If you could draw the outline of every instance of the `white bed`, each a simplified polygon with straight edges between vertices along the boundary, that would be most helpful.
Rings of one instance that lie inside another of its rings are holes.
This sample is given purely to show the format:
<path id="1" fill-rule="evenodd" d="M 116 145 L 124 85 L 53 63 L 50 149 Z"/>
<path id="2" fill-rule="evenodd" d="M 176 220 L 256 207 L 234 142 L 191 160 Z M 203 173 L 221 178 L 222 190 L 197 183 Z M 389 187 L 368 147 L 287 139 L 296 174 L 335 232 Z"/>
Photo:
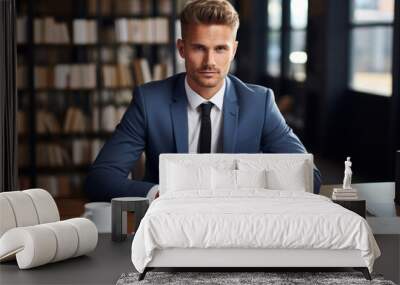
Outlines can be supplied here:
<path id="1" fill-rule="evenodd" d="M 313 184 L 313 162 L 311 154 L 212 154 L 206 155 L 184 154 L 165 154 L 160 156 L 160 197 L 153 202 L 139 226 L 132 244 L 132 262 L 143 278 L 147 270 L 156 267 L 285 267 L 351 267 L 364 269 L 363 273 L 368 279 L 374 262 L 380 253 L 367 222 L 356 214 L 332 202 L 325 197 L 312 194 Z"/>

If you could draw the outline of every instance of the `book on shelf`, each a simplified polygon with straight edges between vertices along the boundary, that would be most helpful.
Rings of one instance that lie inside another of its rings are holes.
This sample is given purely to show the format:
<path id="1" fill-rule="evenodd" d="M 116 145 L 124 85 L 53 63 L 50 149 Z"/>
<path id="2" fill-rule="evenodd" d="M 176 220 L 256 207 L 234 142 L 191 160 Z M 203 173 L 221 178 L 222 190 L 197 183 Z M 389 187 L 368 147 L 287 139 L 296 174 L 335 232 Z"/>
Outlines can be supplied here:
<path id="1" fill-rule="evenodd" d="M 44 66 L 35 66 L 34 69 L 34 87 L 37 89 L 47 88 L 51 86 L 50 77 L 52 77 L 48 74 L 50 73 L 48 68 Z"/>
<path id="2" fill-rule="evenodd" d="M 132 73 L 131 75 L 130 67 L 127 65 L 119 64 L 117 65 L 116 66 L 116 70 L 117 86 L 122 87 L 131 87 L 134 85 Z"/>
<path id="3" fill-rule="evenodd" d="M 135 51 L 133 47 L 128 45 L 122 45 L 118 47 L 117 52 L 117 56 L 116 61 L 117 59 L 118 64 L 129 65 L 130 65 L 133 57 L 134 57 Z"/>
<path id="4" fill-rule="evenodd" d="M 90 144 L 88 140 L 86 139 L 74 139 L 72 142 L 72 161 L 74 165 L 85 165 L 90 163 L 91 161 Z"/>
<path id="5" fill-rule="evenodd" d="M 109 88 L 120 87 L 125 87 L 132 88 L 133 86 L 133 78 L 130 69 L 131 68 L 127 65 L 120 64 L 116 65 L 104 65 L 102 68 L 103 82 L 104 86 Z"/>
<path id="6" fill-rule="evenodd" d="M 67 110 L 64 121 L 63 129 L 64 133 L 68 134 L 69 133 L 82 133 L 86 131 L 87 131 L 87 120 L 82 110 L 76 107 L 69 107 Z"/>
<path id="7" fill-rule="evenodd" d="M 57 64 L 54 68 L 54 87 L 58 89 L 65 89 L 69 87 L 69 81 L 70 65 L 64 64 Z"/>
<path id="8" fill-rule="evenodd" d="M 332 195 L 332 199 L 335 200 L 357 200 L 359 199 L 358 195 L 352 196 L 344 196 L 333 194 Z"/>
<path id="9" fill-rule="evenodd" d="M 48 76 L 50 79 L 45 80 L 50 82 L 47 87 L 53 87 L 57 89 L 91 89 L 95 88 L 97 83 L 96 76 L 96 66 L 93 62 L 88 64 L 58 64 L 53 68 L 47 68 L 47 72 L 41 76 Z"/>
<path id="10" fill-rule="evenodd" d="M 345 194 L 354 193 L 358 193 L 357 189 L 352 188 L 350 189 L 336 188 L 335 187 L 333 192 L 336 193 Z"/>
<path id="11" fill-rule="evenodd" d="M 136 82 L 137 85 L 139 85 L 150 82 L 152 79 L 150 68 L 148 61 L 146 58 L 136 58 L 138 59 L 134 59 L 133 63 Z"/>
<path id="12" fill-rule="evenodd" d="M 96 139 L 91 141 L 91 153 L 90 151 L 91 157 L 91 162 L 94 162 L 104 143 L 103 141 L 99 139 Z"/>
<path id="13" fill-rule="evenodd" d="M 337 200 L 355 200 L 359 199 L 358 193 L 357 189 L 350 189 L 334 188 L 332 195 L 332 199 Z"/>
<path id="14" fill-rule="evenodd" d="M 47 17 L 43 18 L 34 18 L 34 44 L 65 44 L 70 43 L 70 39 L 68 31 L 67 23 L 62 22 L 58 22 L 52 17 Z"/>
<path id="15" fill-rule="evenodd" d="M 133 91 L 130 87 L 130 89 L 120 90 L 119 91 L 114 93 L 113 100 L 116 105 L 123 106 L 128 106 L 132 99 L 132 95 Z"/>
<path id="16" fill-rule="evenodd" d="M 158 63 L 153 66 L 153 78 L 152 76 L 153 81 L 161 80 L 167 77 L 168 75 L 168 68 L 166 64 L 160 63 Z"/>
<path id="17" fill-rule="evenodd" d="M 101 111 L 102 112 L 101 117 L 101 125 L 100 123 L 101 130 L 108 132 L 113 132 L 125 113 L 127 108 L 126 106 L 121 106 L 117 107 L 113 105 L 109 104 L 111 105 L 104 106 Z"/>
<path id="18" fill-rule="evenodd" d="M 70 65 L 69 71 L 70 69 L 69 80 L 69 85 L 70 89 L 79 89 L 81 86 L 82 88 L 84 83 L 82 77 L 84 72 L 83 71 L 83 66 L 78 64 L 72 64 L 74 65 Z"/>
<path id="19" fill-rule="evenodd" d="M 93 44 L 97 42 L 97 24 L 95 20 L 78 19 L 74 19 L 73 22 L 73 42 L 76 44 Z"/>
<path id="20" fill-rule="evenodd" d="M 41 167 L 62 166 L 70 164 L 71 160 L 67 151 L 61 144 L 55 143 L 38 143 L 36 147 L 37 166 Z"/>
<path id="21" fill-rule="evenodd" d="M 114 131 L 114 130 L 116 126 L 116 122 L 115 124 L 117 114 L 116 112 L 116 108 L 112 105 L 107 105 L 109 106 L 105 106 L 102 108 L 101 125 L 101 129 L 105 131 L 110 132 Z"/>
<path id="22" fill-rule="evenodd" d="M 169 22 L 167 18 L 159 17 L 158 17 L 154 19 L 154 27 L 155 37 L 154 41 L 157 43 L 168 43 L 169 41 Z"/>
<path id="23" fill-rule="evenodd" d="M 36 132 L 39 134 L 47 134 L 45 133 L 53 134 L 57 134 L 61 132 L 61 129 L 60 124 L 54 114 L 50 112 L 43 110 L 38 110 L 36 113 Z"/>
<path id="24" fill-rule="evenodd" d="M 118 42 L 125 43 L 129 41 L 129 40 L 128 19 L 122 18 L 115 20 L 115 28 L 116 38 Z"/>
<path id="25" fill-rule="evenodd" d="M 169 30 L 168 19 L 164 17 L 150 17 L 143 19 L 137 19 L 119 18 L 115 20 L 115 31 L 116 41 L 120 43 L 136 43 L 140 44 L 147 43 L 169 43 Z"/>
<path id="26" fill-rule="evenodd" d="M 112 88 L 117 86 L 117 77 L 116 70 L 115 66 L 111 65 L 106 65 L 102 67 L 103 83 L 104 87 Z"/>
<path id="27" fill-rule="evenodd" d="M 150 71 L 150 66 L 148 60 L 145 58 L 137 58 L 133 60 L 133 64 L 135 77 L 135 82 L 138 86 L 139 85 L 150 82 L 150 81 L 161 80 L 167 78 L 172 72 L 172 67 L 171 67 L 166 63 L 158 63 L 154 64 L 153 68 L 153 72 Z"/>
<path id="28" fill-rule="evenodd" d="M 119 125 L 118 124 L 122 119 L 127 109 L 127 107 L 125 106 L 120 106 L 116 108 L 116 109 L 115 126 Z"/>
<path id="29" fill-rule="evenodd" d="M 176 72 L 179 73 L 184 72 L 185 70 L 185 62 L 183 58 L 179 55 L 179 52 L 177 48 L 175 52 L 176 64 Z M 182 37 L 181 34 L 181 25 L 179 20 L 176 20 L 175 23 L 175 40 L 174 38 L 175 42 L 177 39 Z"/>

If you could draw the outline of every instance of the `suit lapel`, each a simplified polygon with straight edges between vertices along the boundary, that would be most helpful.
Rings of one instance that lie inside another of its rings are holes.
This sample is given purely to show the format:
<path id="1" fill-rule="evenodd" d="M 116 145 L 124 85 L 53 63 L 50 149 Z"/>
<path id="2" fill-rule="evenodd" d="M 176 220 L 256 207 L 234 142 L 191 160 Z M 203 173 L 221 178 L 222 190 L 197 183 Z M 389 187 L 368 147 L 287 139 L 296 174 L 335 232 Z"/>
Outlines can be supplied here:
<path id="1" fill-rule="evenodd" d="M 235 88 L 232 83 L 232 82 L 228 76 L 226 78 L 226 84 L 227 84 L 225 92 L 223 108 L 223 153 L 234 153 L 235 149 L 237 134 L 238 121 L 239 111 L 239 107 L 237 101 L 237 96 Z"/>
<path id="2" fill-rule="evenodd" d="M 171 114 L 173 125 L 173 130 L 175 139 L 176 147 L 178 153 L 188 153 L 188 127 L 187 106 L 188 102 L 187 101 L 186 93 L 184 87 L 184 80 L 185 76 L 183 74 L 178 80 L 174 90 L 173 99 L 171 106 Z"/>

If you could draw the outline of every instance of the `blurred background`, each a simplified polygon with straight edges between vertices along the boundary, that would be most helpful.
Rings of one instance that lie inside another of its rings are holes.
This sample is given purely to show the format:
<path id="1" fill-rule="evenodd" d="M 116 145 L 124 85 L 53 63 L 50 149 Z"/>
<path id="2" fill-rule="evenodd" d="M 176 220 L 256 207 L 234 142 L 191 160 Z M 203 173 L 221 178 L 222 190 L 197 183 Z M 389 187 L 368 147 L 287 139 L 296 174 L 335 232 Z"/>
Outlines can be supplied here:
<path id="1" fill-rule="evenodd" d="M 74 216 L 73 210 L 84 203 L 83 183 L 89 167 L 103 144 L 111 134 L 132 99 L 132 91 L 134 86 L 184 71 L 184 66 L 175 49 L 175 41 L 180 35 L 178 15 L 186 1 L 176 0 L 15 0 L 16 22 L 15 27 L 16 52 L 18 185 L 19 189 L 38 187 L 46 189 L 62 204 L 61 214 L 65 217 Z M 241 22 L 238 34 L 239 47 L 231 72 L 244 81 L 272 88 L 278 105 L 289 125 L 301 139 L 321 170 L 324 184 L 342 183 L 344 161 L 349 155 L 353 162 L 353 182 L 394 181 L 394 152 L 400 148 L 400 96 L 399 92 L 400 66 L 400 0 L 237 0 L 231 2 L 239 13 Z M 141 177 L 141 168 L 133 172 L 133 177 Z"/>

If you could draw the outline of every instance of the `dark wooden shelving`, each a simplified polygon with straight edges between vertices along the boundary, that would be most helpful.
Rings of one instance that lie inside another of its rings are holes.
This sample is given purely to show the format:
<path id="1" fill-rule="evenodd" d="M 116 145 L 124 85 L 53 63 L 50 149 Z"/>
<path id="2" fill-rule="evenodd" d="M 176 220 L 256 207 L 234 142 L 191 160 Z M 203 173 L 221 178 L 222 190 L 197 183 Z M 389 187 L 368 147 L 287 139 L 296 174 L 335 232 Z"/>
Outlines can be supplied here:
<path id="1" fill-rule="evenodd" d="M 43 134 L 37 134 L 36 137 L 37 141 L 40 142 L 64 140 L 85 139 L 107 139 L 111 137 L 112 133 L 108 132 L 85 132 L 83 133 L 71 133 L 65 134 L 65 133 Z M 19 135 L 18 138 L 19 141 L 26 141 L 29 139 L 28 135 Z"/>
<path id="2" fill-rule="evenodd" d="M 34 49 L 69 49 L 98 48 L 98 46 L 112 48 L 123 46 L 144 47 L 148 46 L 149 47 L 156 46 L 165 47 L 169 47 L 172 43 L 143 43 L 121 42 L 116 42 L 114 43 L 89 43 L 85 44 L 65 43 L 42 43 L 34 44 Z M 29 44 L 23 43 L 22 45 L 21 43 L 17 45 L 18 49 L 22 49 L 33 48 Z"/>
<path id="3" fill-rule="evenodd" d="M 90 164 L 86 164 L 84 165 L 74 165 L 52 166 L 37 166 L 35 170 L 38 176 L 43 175 L 58 175 L 75 174 L 79 174 L 86 175 L 90 167 Z M 30 168 L 22 168 L 18 171 L 23 175 L 29 175 L 31 170 Z"/>
<path id="4" fill-rule="evenodd" d="M 62 15 L 43 13 L 36 13 L 34 18 L 42 18 L 51 17 L 55 19 L 57 21 L 67 21 L 67 22 L 71 21 L 75 19 L 100 20 L 107 20 L 109 21 L 114 20 L 119 18 L 138 19 L 143 19 L 153 17 L 167 18 L 171 18 L 171 14 L 160 13 L 144 14 L 146 15 L 140 14 L 117 14 L 113 15 L 109 14 L 99 15 L 78 15 L 80 16 L 72 15 Z"/>
<path id="5" fill-rule="evenodd" d="M 92 93 L 98 91 L 116 91 L 129 90 L 133 90 L 135 86 L 130 86 L 110 87 L 103 87 L 99 86 L 101 87 L 96 87 L 96 89 L 89 88 L 69 89 L 46 88 L 38 88 L 34 90 L 35 92 L 39 93 L 39 92 L 68 93 L 76 93 L 80 92 L 87 93 Z M 22 93 L 26 92 L 30 92 L 30 90 L 26 89 L 18 89 L 18 92 L 22 92 Z"/>
<path id="6" fill-rule="evenodd" d="M 44 0 L 16 0 L 20 8 L 18 16 L 23 12 L 27 19 L 26 29 L 27 33 L 27 41 L 17 45 L 18 55 L 24 55 L 24 60 L 20 62 L 27 67 L 27 78 L 26 87 L 18 89 L 18 96 L 24 99 L 19 108 L 26 112 L 26 117 L 28 133 L 17 136 L 19 143 L 26 146 L 27 163 L 19 169 L 20 176 L 29 177 L 31 187 L 42 187 L 37 183 L 40 177 L 47 176 L 55 176 L 58 184 L 58 178 L 62 176 L 71 176 L 78 175 L 84 177 L 89 170 L 90 164 L 53 166 L 42 167 L 37 164 L 38 158 L 37 147 L 47 143 L 65 148 L 69 156 L 74 152 L 69 147 L 78 140 L 87 140 L 91 143 L 99 141 L 101 143 L 110 138 L 111 133 L 104 131 L 88 131 L 80 133 L 56 133 L 41 134 L 36 132 L 36 123 L 38 110 L 48 111 L 54 115 L 58 121 L 63 116 L 68 107 L 78 107 L 86 117 L 93 116 L 91 108 L 95 106 L 100 108 L 111 105 L 128 107 L 128 102 L 119 103 L 111 99 L 101 97 L 101 91 L 117 92 L 124 90 L 133 90 L 134 86 L 104 87 L 102 67 L 106 65 L 118 65 L 118 52 L 122 46 L 133 47 L 135 57 L 146 57 L 151 66 L 159 60 L 159 50 L 167 48 L 172 60 L 174 73 L 176 72 L 175 27 L 177 0 L 171 0 L 172 15 L 157 12 L 157 0 L 151 0 L 152 12 L 140 14 L 117 14 L 113 7 L 108 15 L 102 15 L 99 8 L 96 15 L 88 13 L 85 1 L 69 1 L 60 4 L 68 7 L 63 15 L 64 10 L 58 8 L 52 13 Z M 112 27 L 118 18 L 136 19 L 155 18 L 154 17 L 169 18 L 169 43 L 143 43 L 103 42 L 109 38 L 104 37 L 102 27 Z M 57 64 L 96 64 L 96 88 L 63 89 L 53 88 L 35 88 L 35 74 L 33 69 L 37 66 L 53 68 Z M 34 19 L 52 17 L 57 22 L 63 22 L 67 24 L 69 37 L 73 39 L 72 32 L 73 20 L 77 19 L 96 20 L 98 42 L 85 44 L 65 43 L 60 44 L 52 43 L 34 43 Z M 104 60 L 100 55 L 104 48 L 111 49 L 112 60 Z M 48 96 L 48 104 L 37 100 L 43 100 L 38 93 L 50 93 L 42 96 Z M 102 117 L 101 110 L 95 119 L 101 127 Z M 70 194 L 79 199 L 75 188 Z M 83 191 L 83 185 L 78 187 L 79 191 Z M 44 9 L 40 9 L 40 5 L 46 5 Z M 53 102 L 55 107 L 51 110 Z M 99 0 L 96 5 L 101 5 Z M 81 198 L 79 205 L 83 203 Z M 133 72 L 133 66 L 130 70 Z"/>

